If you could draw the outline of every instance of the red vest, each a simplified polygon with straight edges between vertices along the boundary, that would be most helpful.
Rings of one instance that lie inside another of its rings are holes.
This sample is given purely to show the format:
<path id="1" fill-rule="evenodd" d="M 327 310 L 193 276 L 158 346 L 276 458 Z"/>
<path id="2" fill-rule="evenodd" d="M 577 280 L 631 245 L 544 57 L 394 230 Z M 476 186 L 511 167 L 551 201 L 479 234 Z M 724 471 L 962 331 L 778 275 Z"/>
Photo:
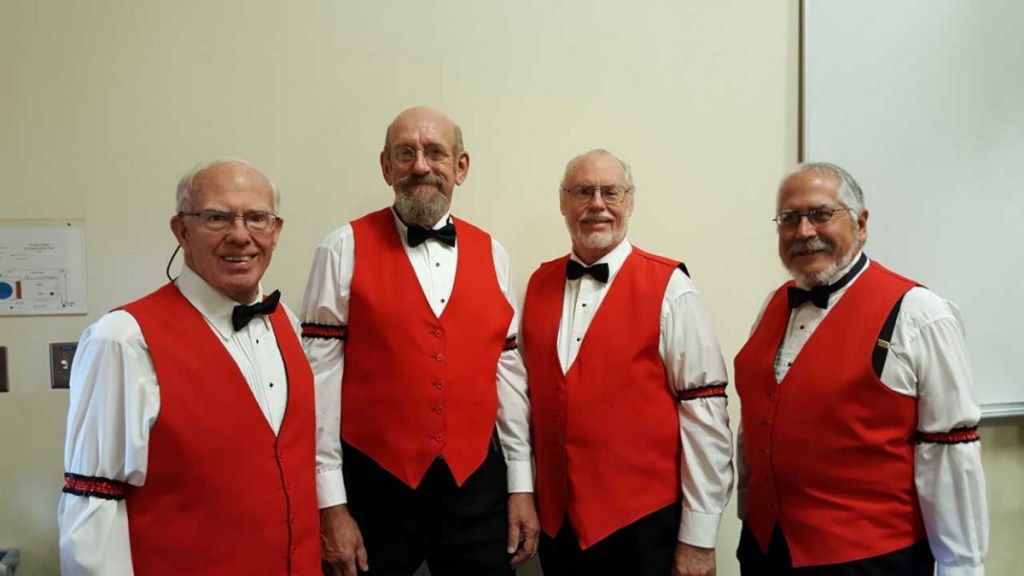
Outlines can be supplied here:
<path id="1" fill-rule="evenodd" d="M 563 374 L 556 348 L 565 281 L 566 257 L 543 264 L 531 277 L 525 299 L 522 324 L 524 351 L 529 373 L 533 439 L 537 471 L 536 489 L 541 526 L 550 537 L 558 532 L 567 513 L 582 548 L 587 548 L 617 530 L 679 499 L 681 446 L 676 398 L 670 389 L 659 350 L 661 306 L 669 279 L 678 263 L 634 249 L 627 258 L 597 310 L 573 365 Z"/>
<path id="2" fill-rule="evenodd" d="M 871 364 L 872 352 L 884 322 L 898 300 L 916 284 L 872 262 L 831 310 L 802 349 L 781 384 L 776 382 L 773 361 L 790 319 L 785 285 L 774 294 L 757 328 L 735 359 L 735 377 L 740 399 L 749 475 L 746 521 L 763 550 L 767 550 L 773 526 L 778 522 L 787 539 L 795 567 L 839 563 L 877 556 L 912 545 L 925 537 L 914 481 L 914 439 L 917 417 L 916 399 L 895 393 L 877 378 Z"/>
<path id="3" fill-rule="evenodd" d="M 458 259 L 452 295 L 439 319 L 431 310 L 397 232 L 390 207 L 352 222 L 355 245 L 355 267 L 352 282 L 342 392 L 342 435 L 345 441 L 366 454 L 409 487 L 416 488 L 438 455 L 445 459 L 458 485 L 462 484 L 485 460 L 497 417 L 497 366 L 514 312 L 498 285 L 490 236 L 464 221 L 455 219 L 458 236 Z"/>
<path id="4" fill-rule="evenodd" d="M 320 575 L 319 520 L 315 482 L 315 417 L 312 373 L 293 328 L 282 306 L 270 318 L 288 375 L 288 410 L 276 437 L 233 358 L 210 327 L 174 285 L 170 284 L 123 308 L 138 321 L 155 366 L 160 392 L 160 414 L 150 433 L 148 468 L 144 486 L 130 489 L 126 498 L 132 559 L 136 575 L 144 576 L 182 574 L 205 575 L 242 574 L 293 575 Z"/>

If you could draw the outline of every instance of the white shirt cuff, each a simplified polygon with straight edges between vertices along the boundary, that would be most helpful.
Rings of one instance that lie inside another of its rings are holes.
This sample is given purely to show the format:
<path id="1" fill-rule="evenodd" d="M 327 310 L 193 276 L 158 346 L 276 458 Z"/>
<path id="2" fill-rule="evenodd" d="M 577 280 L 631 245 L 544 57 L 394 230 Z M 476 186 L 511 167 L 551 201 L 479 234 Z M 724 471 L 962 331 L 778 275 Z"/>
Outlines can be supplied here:
<path id="1" fill-rule="evenodd" d="M 318 500 L 318 507 L 321 509 L 333 506 L 347 503 L 347 495 L 341 468 L 336 468 L 317 472 L 316 481 Z"/>
<path id="2" fill-rule="evenodd" d="M 937 576 L 984 576 L 984 565 L 975 567 L 967 567 L 949 566 L 938 564 Z"/>
<path id="3" fill-rule="evenodd" d="M 721 513 L 707 513 L 694 511 L 683 508 L 677 540 L 693 546 L 705 548 L 715 548 L 721 519 Z"/>
<path id="4" fill-rule="evenodd" d="M 531 461 L 506 461 L 507 467 L 507 481 L 509 493 L 534 493 L 534 488 L 533 467 Z"/>

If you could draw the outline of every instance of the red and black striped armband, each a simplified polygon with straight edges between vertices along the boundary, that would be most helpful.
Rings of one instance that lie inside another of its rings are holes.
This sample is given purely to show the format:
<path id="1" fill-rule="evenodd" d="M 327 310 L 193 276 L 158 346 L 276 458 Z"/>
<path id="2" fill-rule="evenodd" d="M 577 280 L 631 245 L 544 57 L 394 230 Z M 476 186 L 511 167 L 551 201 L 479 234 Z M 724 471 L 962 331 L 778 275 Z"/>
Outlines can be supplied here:
<path id="1" fill-rule="evenodd" d="M 106 478 L 87 476 L 65 472 L 62 492 L 79 496 L 100 498 L 110 500 L 124 500 L 129 487 L 127 483 Z"/>
<path id="2" fill-rule="evenodd" d="M 324 339 L 332 339 L 344 341 L 347 340 L 347 325 L 332 325 L 309 323 L 304 323 L 301 325 L 302 331 L 301 336 L 305 338 Z"/>
<path id="3" fill-rule="evenodd" d="M 977 430 L 977 426 L 965 427 L 955 428 L 947 432 L 932 433 L 922 432 L 917 432 L 917 443 L 923 443 L 948 444 L 958 444 L 976 442 L 980 441 L 980 436 Z"/>
<path id="4" fill-rule="evenodd" d="M 695 388 L 677 391 L 676 395 L 679 401 L 688 401 L 703 398 L 722 397 L 726 397 L 726 384 L 713 384 Z"/>
<path id="5" fill-rule="evenodd" d="M 504 343 L 503 348 L 503 352 L 512 351 L 518 349 L 517 339 L 517 335 L 514 334 L 507 337 Z"/>

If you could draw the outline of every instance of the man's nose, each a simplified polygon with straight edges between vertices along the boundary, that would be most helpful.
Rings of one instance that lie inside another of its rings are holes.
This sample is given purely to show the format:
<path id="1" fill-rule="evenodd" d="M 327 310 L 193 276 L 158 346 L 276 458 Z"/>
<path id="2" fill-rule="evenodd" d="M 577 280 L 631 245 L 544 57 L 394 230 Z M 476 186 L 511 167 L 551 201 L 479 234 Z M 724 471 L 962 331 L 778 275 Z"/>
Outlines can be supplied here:
<path id="1" fill-rule="evenodd" d="M 817 236 L 817 229 L 810 221 L 807 215 L 801 215 L 796 228 L 796 236 L 802 238 L 808 238 Z"/>
<path id="2" fill-rule="evenodd" d="M 592 207 L 597 208 L 603 211 L 605 209 L 606 205 L 602 192 L 600 188 L 595 188 L 593 193 L 588 203 L 588 205 Z"/>
<path id="3" fill-rule="evenodd" d="M 416 150 L 416 154 L 412 168 L 415 173 L 420 174 L 425 174 L 430 172 L 430 168 L 425 155 L 425 151 L 421 150 Z"/>
<path id="4" fill-rule="evenodd" d="M 236 215 L 228 231 L 227 240 L 236 243 L 248 243 L 251 239 L 251 233 L 246 225 L 244 218 L 240 217 Z"/>

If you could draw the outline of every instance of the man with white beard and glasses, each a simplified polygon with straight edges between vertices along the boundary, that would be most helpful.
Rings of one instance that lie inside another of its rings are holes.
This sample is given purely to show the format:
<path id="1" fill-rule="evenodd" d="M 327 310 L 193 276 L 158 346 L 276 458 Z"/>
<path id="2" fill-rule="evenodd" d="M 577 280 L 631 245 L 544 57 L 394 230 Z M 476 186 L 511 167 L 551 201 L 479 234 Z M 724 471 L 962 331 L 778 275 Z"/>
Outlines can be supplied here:
<path id="1" fill-rule="evenodd" d="M 770 294 L 746 343 L 735 359 L 735 380 L 741 402 L 738 501 L 743 527 L 737 554 L 743 576 L 933 575 L 937 560 L 939 576 L 983 576 L 988 534 L 988 517 L 977 427 L 979 418 L 958 309 L 951 302 L 870 260 L 862 250 L 867 238 L 868 213 L 860 187 L 844 169 L 824 162 L 799 165 L 780 182 L 776 217 L 779 257 L 794 279 Z"/>
<path id="2" fill-rule="evenodd" d="M 538 506 L 542 529 L 540 559 L 545 576 L 706 576 L 715 574 L 715 547 L 720 519 L 732 490 L 732 443 L 727 411 L 725 367 L 708 312 L 682 264 L 635 248 L 625 239 L 636 196 L 629 166 L 606 150 L 592 150 L 568 162 L 560 190 L 560 207 L 571 237 L 572 253 L 541 265 L 530 280 L 524 304 L 521 340 L 531 384 Z"/>
<path id="3" fill-rule="evenodd" d="M 330 233 L 316 251 L 303 306 L 303 342 L 316 379 L 318 430 L 317 480 L 323 551 L 328 574 L 411 575 L 425 559 L 433 576 L 505 576 L 534 553 L 539 528 L 533 501 L 533 474 L 526 375 L 516 343 L 517 315 L 507 252 L 485 232 L 449 214 L 452 192 L 467 178 L 470 162 L 459 127 L 440 110 L 417 106 L 400 113 L 388 127 L 380 162 L 384 180 L 395 192 L 394 205 L 362 217 Z"/>

